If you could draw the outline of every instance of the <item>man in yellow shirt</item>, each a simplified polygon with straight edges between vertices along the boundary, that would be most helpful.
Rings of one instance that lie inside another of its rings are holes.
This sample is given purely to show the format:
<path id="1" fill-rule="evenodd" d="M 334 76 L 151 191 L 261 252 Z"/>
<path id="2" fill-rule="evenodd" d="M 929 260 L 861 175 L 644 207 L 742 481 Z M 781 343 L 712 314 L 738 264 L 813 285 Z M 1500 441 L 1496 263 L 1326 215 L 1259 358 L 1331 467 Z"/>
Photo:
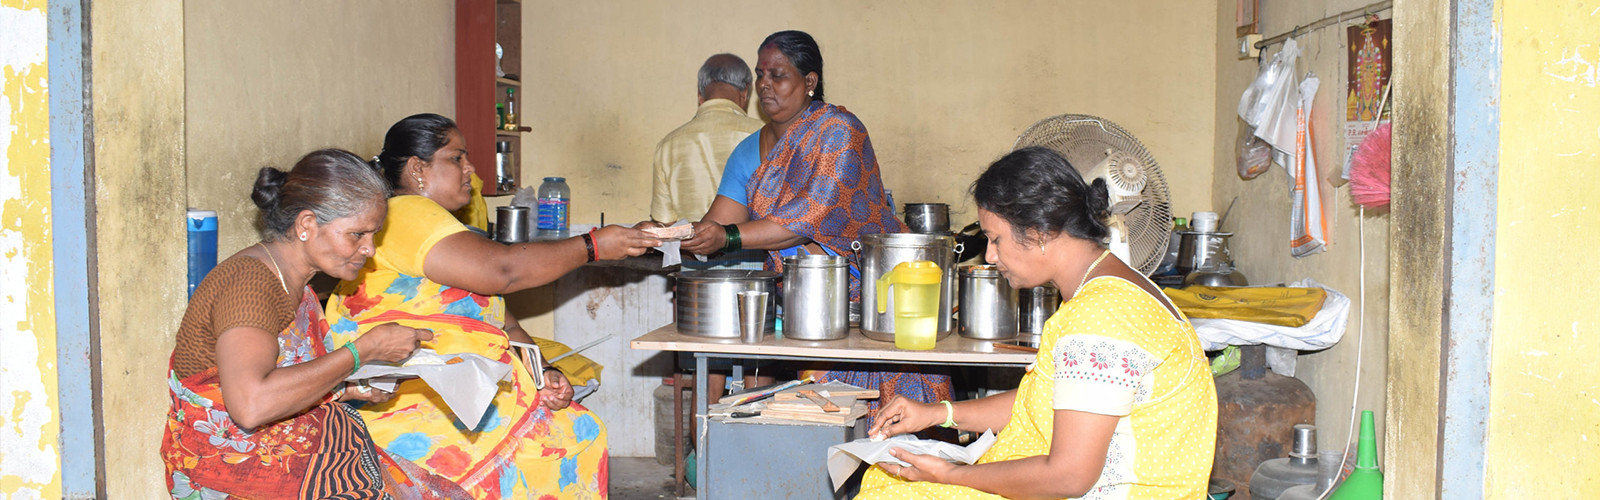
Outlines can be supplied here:
<path id="1" fill-rule="evenodd" d="M 727 159 L 737 144 L 763 126 L 763 122 L 746 114 L 752 74 L 748 66 L 739 56 L 723 53 L 709 57 L 699 70 L 698 83 L 699 107 L 693 119 L 673 131 L 658 143 L 654 157 L 651 220 L 669 224 L 681 220 L 695 221 L 705 214 L 715 196 Z"/>

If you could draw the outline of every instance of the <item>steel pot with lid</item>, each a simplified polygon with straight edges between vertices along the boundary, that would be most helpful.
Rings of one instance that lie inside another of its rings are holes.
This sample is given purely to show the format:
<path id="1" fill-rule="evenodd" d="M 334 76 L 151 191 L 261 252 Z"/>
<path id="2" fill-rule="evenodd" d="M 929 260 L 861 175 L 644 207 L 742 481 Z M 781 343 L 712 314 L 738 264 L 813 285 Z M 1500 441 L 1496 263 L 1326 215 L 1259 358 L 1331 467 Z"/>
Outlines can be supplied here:
<path id="1" fill-rule="evenodd" d="M 847 257 L 814 254 L 785 257 L 783 279 L 784 337 L 802 340 L 831 340 L 845 338 L 849 332 L 849 315 L 847 307 L 849 303 L 849 263 Z"/>
<path id="2" fill-rule="evenodd" d="M 971 265 L 960 267 L 959 308 L 957 313 L 960 328 L 959 333 L 964 337 L 987 340 L 1000 340 L 1015 338 L 1018 332 L 1017 311 L 1018 294 L 995 265 Z"/>
<path id="3" fill-rule="evenodd" d="M 892 270 L 900 263 L 923 260 L 934 262 L 942 271 L 937 327 L 937 337 L 942 339 L 954 330 L 951 313 L 955 298 L 956 272 L 954 258 L 961 247 L 951 235 L 905 233 L 865 234 L 851 247 L 858 252 L 860 265 L 861 329 L 864 335 L 874 340 L 889 342 L 895 341 L 893 307 L 880 308 L 877 303 L 877 280 Z"/>
<path id="4" fill-rule="evenodd" d="M 672 276 L 676 278 L 675 310 L 678 332 L 690 336 L 736 339 L 740 337 L 738 292 L 755 291 L 767 292 L 771 298 L 775 295 L 780 274 L 770 271 L 725 269 L 680 271 Z M 775 331 L 777 300 L 769 300 L 764 330 L 769 334 Z"/>

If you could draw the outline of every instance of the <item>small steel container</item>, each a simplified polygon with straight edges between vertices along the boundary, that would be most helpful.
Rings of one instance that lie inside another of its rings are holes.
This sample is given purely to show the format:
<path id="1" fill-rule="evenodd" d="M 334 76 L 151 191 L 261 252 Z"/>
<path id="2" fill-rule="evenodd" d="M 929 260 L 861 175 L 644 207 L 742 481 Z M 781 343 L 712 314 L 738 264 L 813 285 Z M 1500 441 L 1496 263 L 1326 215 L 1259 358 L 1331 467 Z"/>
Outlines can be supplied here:
<path id="1" fill-rule="evenodd" d="M 904 219 L 911 232 L 925 234 L 950 234 L 949 211 L 948 203 L 907 203 L 905 207 Z"/>
<path id="2" fill-rule="evenodd" d="M 790 339 L 807 340 L 831 340 L 845 338 L 849 332 L 849 321 L 848 261 L 846 257 L 813 254 L 785 257 L 783 280 L 783 336 Z"/>
<path id="3" fill-rule="evenodd" d="M 1019 336 L 1023 343 L 1034 347 L 1038 346 L 1045 323 L 1056 311 L 1060 303 L 1060 294 L 1056 287 L 1047 284 L 1031 288 L 1018 290 L 1018 313 L 1017 317 Z"/>
<path id="4" fill-rule="evenodd" d="M 1018 291 L 1012 288 L 995 265 L 973 265 L 960 267 L 959 308 L 959 334 L 965 337 L 986 340 L 1001 340 L 1014 338 L 1018 335 L 1017 308 Z"/>
<path id="5" fill-rule="evenodd" d="M 529 209 L 525 207 L 514 206 L 497 207 L 496 220 L 496 230 L 495 239 L 500 242 L 509 244 L 528 241 L 527 235 L 530 224 Z"/>

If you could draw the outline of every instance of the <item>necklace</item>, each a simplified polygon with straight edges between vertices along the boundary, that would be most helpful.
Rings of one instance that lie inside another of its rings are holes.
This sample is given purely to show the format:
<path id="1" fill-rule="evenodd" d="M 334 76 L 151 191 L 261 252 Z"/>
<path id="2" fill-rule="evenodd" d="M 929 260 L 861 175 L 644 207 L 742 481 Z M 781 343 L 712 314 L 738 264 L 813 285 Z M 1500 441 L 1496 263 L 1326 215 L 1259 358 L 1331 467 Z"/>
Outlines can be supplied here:
<path id="1" fill-rule="evenodd" d="M 273 265 L 276 274 L 282 288 L 286 295 L 289 293 L 282 273 L 277 262 L 270 249 L 263 244 L 265 243 L 258 242 L 258 244 L 267 254 Z"/>
<path id="2" fill-rule="evenodd" d="M 1086 270 L 1077 287 L 1073 295 L 1076 296 L 1077 290 L 1081 290 L 1081 287 L 1086 283 L 1089 278 L 1090 274 L 1096 266 L 1104 260 L 1110 254 L 1110 250 L 1105 250 L 1100 255 Z"/>

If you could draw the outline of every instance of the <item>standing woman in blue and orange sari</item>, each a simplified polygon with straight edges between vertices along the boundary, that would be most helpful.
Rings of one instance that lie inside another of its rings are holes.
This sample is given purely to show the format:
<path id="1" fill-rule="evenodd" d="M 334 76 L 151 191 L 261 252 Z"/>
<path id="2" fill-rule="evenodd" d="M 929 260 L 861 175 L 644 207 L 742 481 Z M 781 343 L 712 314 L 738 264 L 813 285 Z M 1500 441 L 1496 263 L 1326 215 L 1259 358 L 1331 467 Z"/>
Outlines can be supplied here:
<path id="1" fill-rule="evenodd" d="M 741 143 L 730 156 L 716 198 L 705 217 L 695 225 L 695 236 L 683 244 L 683 250 L 702 255 L 745 248 L 768 250 L 766 269 L 782 272 L 782 257 L 803 250 L 814 254 L 847 255 L 861 235 L 906 232 L 907 228 L 896 216 L 887 198 L 876 159 L 865 125 L 845 108 L 824 102 L 823 59 L 816 41 L 806 32 L 784 31 L 770 35 L 759 45 L 755 88 L 767 125 Z M 837 380 L 928 403 L 950 398 L 949 376 L 909 372 L 865 372 L 825 371 L 816 373 L 819 381 Z M 850 301 L 859 301 L 860 285 L 859 269 L 852 265 L 849 282 Z"/>

